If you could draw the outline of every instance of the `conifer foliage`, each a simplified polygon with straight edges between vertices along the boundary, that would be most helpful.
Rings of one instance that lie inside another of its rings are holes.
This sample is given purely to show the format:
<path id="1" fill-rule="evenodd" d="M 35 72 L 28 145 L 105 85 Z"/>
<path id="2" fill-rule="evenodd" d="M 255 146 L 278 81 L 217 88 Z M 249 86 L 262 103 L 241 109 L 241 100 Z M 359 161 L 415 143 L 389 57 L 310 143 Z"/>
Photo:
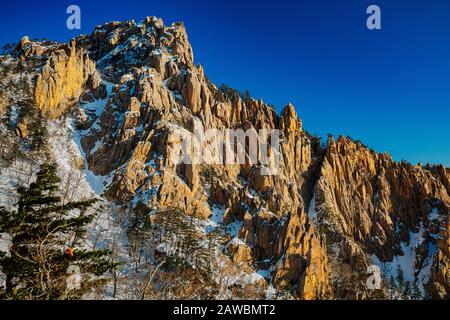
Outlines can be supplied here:
<path id="1" fill-rule="evenodd" d="M 95 203 L 96 199 L 65 203 L 58 195 L 60 181 L 56 171 L 56 165 L 50 164 L 41 165 L 35 181 L 26 188 L 18 188 L 19 199 L 15 211 L 9 211 L 4 208 L 0 208 L 0 233 L 7 233 L 11 239 L 8 253 L 0 252 L 0 271 L 4 274 L 6 279 L 4 288 L 0 293 L 0 299 L 77 299 L 82 297 L 86 294 L 105 285 L 108 280 L 107 273 L 116 267 L 109 258 L 110 252 L 106 250 L 88 249 L 82 244 L 86 234 L 86 227 L 94 218 L 95 214 L 88 213 L 88 209 Z M 75 285 L 68 285 L 68 279 L 74 272 Z"/>

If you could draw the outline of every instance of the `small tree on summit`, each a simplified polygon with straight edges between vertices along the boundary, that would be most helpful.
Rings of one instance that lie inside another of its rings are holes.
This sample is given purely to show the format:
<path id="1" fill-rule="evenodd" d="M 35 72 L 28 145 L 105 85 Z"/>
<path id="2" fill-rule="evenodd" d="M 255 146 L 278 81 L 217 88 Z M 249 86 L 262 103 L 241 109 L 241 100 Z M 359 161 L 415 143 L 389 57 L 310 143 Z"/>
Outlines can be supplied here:
<path id="1" fill-rule="evenodd" d="M 241 97 L 244 102 L 248 102 L 251 98 L 251 95 L 249 90 L 247 89 L 246 89 L 241 93 Z"/>
<path id="2" fill-rule="evenodd" d="M 82 241 L 86 233 L 86 226 L 93 221 L 95 214 L 87 214 L 87 210 L 95 203 L 96 199 L 75 202 L 63 203 L 57 194 L 60 180 L 56 173 L 56 166 L 47 164 L 41 166 L 35 182 L 30 184 L 28 188 L 18 188 L 19 199 L 16 207 L 17 211 L 10 212 L 0 207 L 0 233 L 6 233 L 10 234 L 11 244 L 8 254 L 0 254 L 0 269 L 6 276 L 6 285 L 3 292 L 0 292 L 0 299 L 77 299 L 94 289 L 101 288 L 108 280 L 102 275 L 115 267 L 108 258 L 109 250 L 88 250 L 82 247 Z M 76 271 L 79 283 L 73 287 L 67 286 L 68 270 Z"/>

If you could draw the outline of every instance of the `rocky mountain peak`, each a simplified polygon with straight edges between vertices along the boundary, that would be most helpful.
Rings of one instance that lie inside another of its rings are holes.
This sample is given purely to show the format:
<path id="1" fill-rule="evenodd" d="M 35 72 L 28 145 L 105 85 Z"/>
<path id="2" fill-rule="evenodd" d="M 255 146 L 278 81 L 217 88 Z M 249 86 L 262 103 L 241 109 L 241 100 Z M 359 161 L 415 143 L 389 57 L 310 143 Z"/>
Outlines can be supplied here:
<path id="1" fill-rule="evenodd" d="M 139 68 L 143 66 L 155 68 L 162 76 L 163 80 L 169 77 L 174 68 L 195 69 L 192 49 L 188 41 L 186 31 L 183 24 L 179 22 L 174 23 L 169 26 L 165 26 L 162 20 L 155 17 L 147 17 L 142 22 L 138 23 L 134 21 L 116 22 L 109 23 L 96 27 L 93 33 L 88 36 L 83 35 L 76 38 L 77 45 L 86 50 L 97 63 L 98 68 L 102 70 L 110 76 L 116 77 L 126 73 L 128 69 L 135 67 Z"/>

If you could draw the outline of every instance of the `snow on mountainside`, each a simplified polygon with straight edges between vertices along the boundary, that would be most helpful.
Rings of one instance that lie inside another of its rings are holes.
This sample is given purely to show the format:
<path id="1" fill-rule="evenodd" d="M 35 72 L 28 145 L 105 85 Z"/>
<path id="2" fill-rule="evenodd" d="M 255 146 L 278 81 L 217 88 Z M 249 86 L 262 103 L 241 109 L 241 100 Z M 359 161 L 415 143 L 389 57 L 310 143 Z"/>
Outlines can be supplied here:
<path id="1" fill-rule="evenodd" d="M 103 200 L 95 209 L 101 213 L 91 227 L 88 245 L 110 248 L 115 258 L 123 262 L 120 270 L 113 275 L 105 292 L 89 298 L 145 299 L 202 298 L 318 299 L 429 298 L 446 299 L 449 291 L 449 253 L 450 170 L 442 166 L 413 166 L 406 162 L 396 163 L 386 154 L 380 154 L 349 138 L 329 139 L 325 144 L 304 130 L 293 106 L 289 103 L 279 115 L 267 104 L 226 86 L 218 87 L 209 81 L 201 65 L 194 65 L 193 52 L 182 22 L 165 26 L 160 18 L 148 17 L 142 21 L 112 22 L 96 27 L 92 34 L 79 36 L 68 44 L 22 39 L 10 56 L 0 56 L 1 73 L 0 121 L 2 155 L 0 163 L 0 206 L 12 206 L 16 199 L 16 187 L 30 183 L 40 163 L 50 160 L 57 162 L 62 181 L 62 194 L 72 199 L 98 197 Z M 190 134 L 198 120 L 207 129 L 279 130 L 281 136 L 279 168 L 276 175 L 263 175 L 263 164 L 175 164 L 171 161 L 180 133 Z M 383 279 L 382 288 L 374 291 L 366 287 L 367 269 L 372 263 L 380 266 Z"/>

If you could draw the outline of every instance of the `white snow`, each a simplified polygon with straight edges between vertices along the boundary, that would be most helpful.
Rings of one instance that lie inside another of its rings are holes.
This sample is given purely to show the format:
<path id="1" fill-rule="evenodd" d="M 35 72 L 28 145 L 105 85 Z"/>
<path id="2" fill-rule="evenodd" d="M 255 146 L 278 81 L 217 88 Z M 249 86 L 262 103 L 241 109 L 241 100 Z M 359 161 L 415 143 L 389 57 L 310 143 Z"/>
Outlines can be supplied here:
<path id="1" fill-rule="evenodd" d="M 415 233 L 411 232 L 409 234 L 410 240 L 408 244 L 401 242 L 401 249 L 404 254 L 395 256 L 391 262 L 386 262 L 384 263 L 379 260 L 377 256 L 373 255 L 371 256 L 373 262 L 380 267 L 386 278 L 388 279 L 392 276 L 396 282 L 397 278 L 397 269 L 400 268 L 403 272 L 405 282 L 407 281 L 411 284 L 417 282 L 418 287 L 423 296 L 424 293 L 424 285 L 428 282 L 430 275 L 432 261 L 436 248 L 434 244 L 430 242 L 427 244 L 428 248 L 428 255 L 424 262 L 421 270 L 417 270 L 417 260 L 418 258 L 416 250 L 426 239 L 423 237 L 425 230 L 421 222 L 419 231 Z M 419 272 L 417 279 L 414 275 Z"/>
<path id="2" fill-rule="evenodd" d="M 276 289 L 274 288 L 272 283 L 270 283 L 266 292 L 266 300 L 273 300 L 276 294 Z"/>
<path id="3" fill-rule="evenodd" d="M 234 220 L 234 221 L 226 226 L 226 231 L 230 236 L 235 237 L 236 237 L 238 233 L 242 226 L 243 222 L 237 219 Z"/>
<path id="4" fill-rule="evenodd" d="M 428 215 L 429 220 L 438 220 L 440 218 L 438 209 L 437 208 L 433 208 L 433 209 L 429 215 L 429 217 Z"/>
<path id="5" fill-rule="evenodd" d="M 269 279 L 270 277 L 271 270 L 269 269 L 263 269 L 259 270 L 256 272 L 264 278 Z"/>
<path id="6" fill-rule="evenodd" d="M 81 139 L 84 134 L 91 129 L 88 129 L 84 131 L 79 131 L 75 129 L 70 119 L 66 120 L 66 127 L 70 129 L 72 137 L 69 140 L 69 152 L 71 153 L 67 159 L 61 159 L 62 164 L 67 167 L 67 163 L 68 159 L 73 159 L 74 156 L 80 156 L 84 159 L 86 158 L 86 154 L 81 144 Z M 94 114 L 96 120 L 94 122 L 91 128 L 100 129 L 98 125 L 100 116 L 104 109 L 114 86 L 114 84 L 109 82 L 104 81 L 106 87 L 107 95 L 105 99 L 98 100 L 82 105 L 82 107 L 87 113 Z M 86 167 L 83 171 L 86 180 L 96 195 L 101 195 L 108 184 L 111 180 L 113 176 L 102 176 L 96 175 L 88 168 L 85 162 Z M 96 141 L 94 149 L 90 152 L 95 152 L 101 145 L 101 141 Z M 57 150 L 61 148 L 61 145 L 59 145 Z M 57 140 L 56 144 L 61 144 Z"/>
<path id="7" fill-rule="evenodd" d="M 315 221 L 316 217 L 317 219 L 316 206 L 315 197 L 315 193 L 314 193 L 309 206 L 308 212 L 308 216 L 310 221 Z"/>
<path id="8" fill-rule="evenodd" d="M 103 81 L 106 87 L 107 94 L 105 99 L 94 100 L 94 101 L 88 103 L 82 104 L 81 103 L 81 107 L 87 114 L 92 115 L 95 117 L 95 121 L 92 126 L 91 128 L 97 129 L 101 129 L 98 126 L 99 119 L 101 114 L 105 108 L 113 89 L 115 85 L 115 84 L 105 81 Z M 81 132 L 78 134 L 83 135 L 88 131 L 91 129 L 89 129 Z"/>
<path id="9" fill-rule="evenodd" d="M 20 186 L 26 186 L 33 179 L 37 169 L 37 165 L 32 165 L 29 161 L 17 159 L 7 168 L 0 170 L 0 206 L 8 209 L 12 209 L 12 208 L 18 200 L 17 189 Z"/>
<path id="10" fill-rule="evenodd" d="M 73 189 L 71 201 L 89 198 L 100 198 L 100 203 L 95 204 L 91 210 L 97 210 L 101 208 L 97 217 L 88 228 L 88 235 L 85 245 L 88 247 L 102 249 L 108 248 L 115 251 L 117 255 L 117 260 L 125 262 L 124 266 L 119 273 L 119 277 L 127 278 L 126 277 L 133 265 L 127 249 L 128 241 L 126 233 L 119 223 L 120 208 L 100 197 L 105 187 L 105 182 L 109 181 L 112 177 L 105 177 L 97 176 L 90 171 L 86 164 L 85 155 L 79 143 L 80 135 L 75 131 L 71 125 L 70 119 L 63 121 L 53 121 L 48 124 L 50 146 L 56 161 L 63 184 L 68 182 L 70 188 Z M 82 156 L 87 168 L 80 170 L 74 166 L 73 158 Z M 112 298 L 112 283 L 107 286 L 104 298 Z M 116 298 L 120 298 L 120 289 L 119 294 Z"/>
<path id="11" fill-rule="evenodd" d="M 211 217 L 207 220 L 206 221 L 206 226 L 205 224 L 206 230 L 206 234 L 210 233 L 223 224 L 223 219 L 225 210 L 225 206 L 217 205 L 213 205 L 211 209 L 212 213 Z"/>
<path id="12" fill-rule="evenodd" d="M 254 283 L 261 280 L 264 280 L 264 277 L 259 274 L 260 273 L 254 272 L 252 273 L 248 276 L 247 277 L 247 281 L 250 283 Z"/>
<path id="13" fill-rule="evenodd" d="M 240 239 L 236 237 L 232 239 L 229 244 L 234 244 L 239 246 L 244 245 L 246 244 Z"/>
<path id="14" fill-rule="evenodd" d="M 73 161 L 74 157 L 81 157 L 85 160 L 85 154 L 79 141 L 80 137 L 72 127 L 69 119 L 67 119 L 65 123 L 50 122 L 48 126 L 49 136 L 49 142 L 58 165 L 64 176 L 70 176 L 78 179 L 79 185 L 76 192 L 80 197 L 90 197 L 94 195 L 98 196 L 101 195 L 105 187 L 105 183 L 109 178 L 106 176 L 97 176 L 92 171 L 87 168 L 87 164 L 85 162 L 85 169 L 81 170 L 74 168 Z M 70 136 L 70 132 L 66 128 L 72 130 L 73 137 Z"/>
<path id="15" fill-rule="evenodd" d="M 9 253 L 9 249 L 11 245 L 11 239 L 8 233 L 0 233 L 0 252 L 6 253 L 7 256 Z"/>

